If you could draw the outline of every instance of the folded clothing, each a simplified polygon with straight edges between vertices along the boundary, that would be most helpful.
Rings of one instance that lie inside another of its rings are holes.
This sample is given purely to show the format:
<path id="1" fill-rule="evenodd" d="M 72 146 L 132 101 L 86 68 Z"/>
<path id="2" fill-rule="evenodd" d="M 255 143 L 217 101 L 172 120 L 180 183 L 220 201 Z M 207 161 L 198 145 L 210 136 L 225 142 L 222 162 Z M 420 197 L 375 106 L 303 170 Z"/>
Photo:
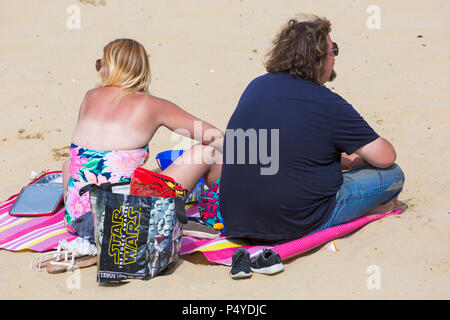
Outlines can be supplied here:
<path id="1" fill-rule="evenodd" d="M 223 234 L 225 231 L 224 223 L 221 215 L 219 201 L 219 191 L 220 179 L 217 179 L 215 183 L 208 189 L 200 194 L 198 206 L 198 210 L 200 214 L 202 219 L 206 225 L 219 231 Z"/>
<path id="2" fill-rule="evenodd" d="M 183 227 L 183 235 L 185 236 L 189 236 L 202 239 L 216 239 L 220 237 L 221 236 L 221 232 L 220 231 L 213 228 L 207 226 L 203 223 L 197 220 L 188 219 L 187 223 Z"/>

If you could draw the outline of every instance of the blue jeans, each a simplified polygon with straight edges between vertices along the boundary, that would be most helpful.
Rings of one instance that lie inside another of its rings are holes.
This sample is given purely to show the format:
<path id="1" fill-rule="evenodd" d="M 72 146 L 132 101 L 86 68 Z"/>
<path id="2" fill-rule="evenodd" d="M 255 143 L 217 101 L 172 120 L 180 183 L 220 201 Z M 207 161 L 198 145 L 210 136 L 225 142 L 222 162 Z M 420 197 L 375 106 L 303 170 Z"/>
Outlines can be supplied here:
<path id="1" fill-rule="evenodd" d="M 395 198 L 402 191 L 405 178 L 401 169 L 396 163 L 390 167 L 385 169 L 376 168 L 369 165 L 364 165 L 343 173 L 343 183 L 336 196 L 337 203 L 335 208 L 328 220 L 315 230 L 312 233 L 352 221 L 364 216 L 368 214 L 368 211 L 380 204 L 384 204 Z"/>

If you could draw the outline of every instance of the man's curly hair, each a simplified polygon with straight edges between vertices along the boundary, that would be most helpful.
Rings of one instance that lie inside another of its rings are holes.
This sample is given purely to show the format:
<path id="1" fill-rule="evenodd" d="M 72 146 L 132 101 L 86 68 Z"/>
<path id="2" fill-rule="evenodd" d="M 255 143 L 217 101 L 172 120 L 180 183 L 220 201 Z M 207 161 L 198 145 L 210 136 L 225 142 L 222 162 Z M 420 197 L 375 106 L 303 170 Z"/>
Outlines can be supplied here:
<path id="1" fill-rule="evenodd" d="M 299 21 L 295 19 L 291 19 L 283 28 L 273 42 L 273 47 L 267 55 L 267 59 L 265 65 L 267 71 L 271 73 L 289 72 L 292 76 L 301 78 L 315 82 L 320 84 L 321 77 L 324 73 L 325 62 L 329 51 L 327 37 L 331 31 L 331 24 L 327 19 L 318 17 L 314 15 L 308 15 L 306 21 Z M 337 76 L 333 69 L 331 77 L 327 80 L 331 81 Z"/>

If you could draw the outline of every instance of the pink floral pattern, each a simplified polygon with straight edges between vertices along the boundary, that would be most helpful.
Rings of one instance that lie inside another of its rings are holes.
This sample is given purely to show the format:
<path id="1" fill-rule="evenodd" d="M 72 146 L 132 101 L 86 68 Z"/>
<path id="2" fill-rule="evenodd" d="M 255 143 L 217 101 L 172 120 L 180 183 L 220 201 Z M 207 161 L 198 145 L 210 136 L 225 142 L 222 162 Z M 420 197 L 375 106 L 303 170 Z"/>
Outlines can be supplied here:
<path id="1" fill-rule="evenodd" d="M 108 182 L 112 183 L 123 182 L 128 182 L 136 168 L 142 166 L 148 158 L 148 146 L 141 149 L 121 151 L 99 151 L 83 148 L 72 144 L 70 148 L 70 177 L 68 182 L 65 205 L 65 221 L 69 231 L 73 232 L 71 225 L 77 218 L 83 215 L 91 210 L 88 192 L 81 196 L 79 194 L 79 190 L 84 186 L 88 184 L 95 184 L 99 185 Z"/>
<path id="2" fill-rule="evenodd" d="M 82 158 L 78 154 L 79 150 L 78 146 L 74 148 L 70 148 L 70 176 L 74 177 L 76 180 L 80 180 L 79 170 L 83 168 L 83 163 L 85 163 L 90 159 Z"/>
<path id="3" fill-rule="evenodd" d="M 71 216 L 74 220 L 87 212 L 91 209 L 89 200 L 88 193 L 83 194 L 83 196 L 79 196 L 79 190 L 81 189 L 81 185 L 77 183 L 73 187 L 68 189 L 67 194 L 66 208 L 68 208 Z"/>
<path id="4" fill-rule="evenodd" d="M 104 170 L 107 172 L 117 172 L 115 173 L 124 172 L 128 172 L 133 169 L 137 167 L 142 166 L 144 163 L 148 153 L 143 150 L 129 151 L 113 152 L 109 153 L 104 157 L 106 169 Z"/>

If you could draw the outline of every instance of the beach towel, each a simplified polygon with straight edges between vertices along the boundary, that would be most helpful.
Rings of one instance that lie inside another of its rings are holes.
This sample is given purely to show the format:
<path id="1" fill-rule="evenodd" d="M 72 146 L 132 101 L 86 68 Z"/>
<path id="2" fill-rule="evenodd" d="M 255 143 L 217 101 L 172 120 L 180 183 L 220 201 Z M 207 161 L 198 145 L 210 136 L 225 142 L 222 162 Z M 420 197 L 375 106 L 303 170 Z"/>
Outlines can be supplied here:
<path id="1" fill-rule="evenodd" d="M 402 213 L 401 208 L 394 212 L 367 216 L 348 223 L 327 229 L 305 237 L 276 246 L 252 246 L 240 240 L 223 236 L 217 239 L 199 239 L 191 237 L 182 237 L 180 253 L 182 255 L 200 251 L 208 261 L 224 265 L 231 265 L 231 257 L 235 250 L 240 247 L 246 248 L 252 256 L 257 255 L 263 248 L 271 248 L 280 254 L 280 257 L 284 260 L 308 251 L 328 242 L 341 237 L 360 228 L 369 223 L 387 216 Z M 68 232 L 64 224 L 64 207 L 52 216 L 47 216 L 31 218 L 10 216 L 8 212 L 17 197 L 17 193 L 0 203 L 0 249 L 15 251 L 26 249 L 41 252 L 56 249 L 59 241 L 64 240 L 69 242 L 78 238 Z M 197 205 L 186 205 L 186 216 L 200 218 Z"/>
<path id="2" fill-rule="evenodd" d="M 18 251 L 26 249 L 34 251 L 42 252 L 58 248 L 59 241 L 64 240 L 70 242 L 78 238 L 68 232 L 64 223 L 64 206 L 53 215 L 49 216 L 31 217 L 15 217 L 9 215 L 9 211 L 18 195 L 18 194 L 12 196 L 7 200 L 0 203 L 0 249 L 6 249 L 12 251 Z"/>
<path id="3" fill-rule="evenodd" d="M 219 264 L 231 266 L 232 256 L 235 250 L 241 247 L 247 249 L 252 257 L 258 254 L 265 248 L 271 248 L 279 254 L 282 260 L 285 260 L 311 250 L 317 247 L 333 240 L 344 236 L 360 228 L 369 223 L 390 215 L 399 214 L 403 211 L 399 209 L 393 212 L 366 216 L 350 222 L 323 230 L 296 240 L 274 246 L 266 245 L 262 246 L 250 245 L 241 240 L 230 238 L 224 236 L 217 239 L 199 239 L 191 237 L 183 237 L 181 244 L 181 255 L 189 254 L 195 252 L 201 252 L 208 261 Z M 186 211 L 187 216 L 199 216 L 195 211 L 195 206 Z"/>
<path id="4" fill-rule="evenodd" d="M 56 250 L 60 241 L 64 240 L 68 243 L 80 237 L 73 235 L 68 231 L 64 221 L 65 211 L 64 206 L 51 216 L 31 217 L 15 217 L 10 215 L 9 211 L 19 194 L 14 194 L 6 200 L 0 202 L 0 249 L 4 249 L 12 251 L 29 250 L 39 252 L 43 252 L 51 250 Z M 191 215 L 198 213 L 195 206 L 194 211 L 191 209 Z M 190 208 L 193 204 L 186 204 L 186 209 Z"/>

